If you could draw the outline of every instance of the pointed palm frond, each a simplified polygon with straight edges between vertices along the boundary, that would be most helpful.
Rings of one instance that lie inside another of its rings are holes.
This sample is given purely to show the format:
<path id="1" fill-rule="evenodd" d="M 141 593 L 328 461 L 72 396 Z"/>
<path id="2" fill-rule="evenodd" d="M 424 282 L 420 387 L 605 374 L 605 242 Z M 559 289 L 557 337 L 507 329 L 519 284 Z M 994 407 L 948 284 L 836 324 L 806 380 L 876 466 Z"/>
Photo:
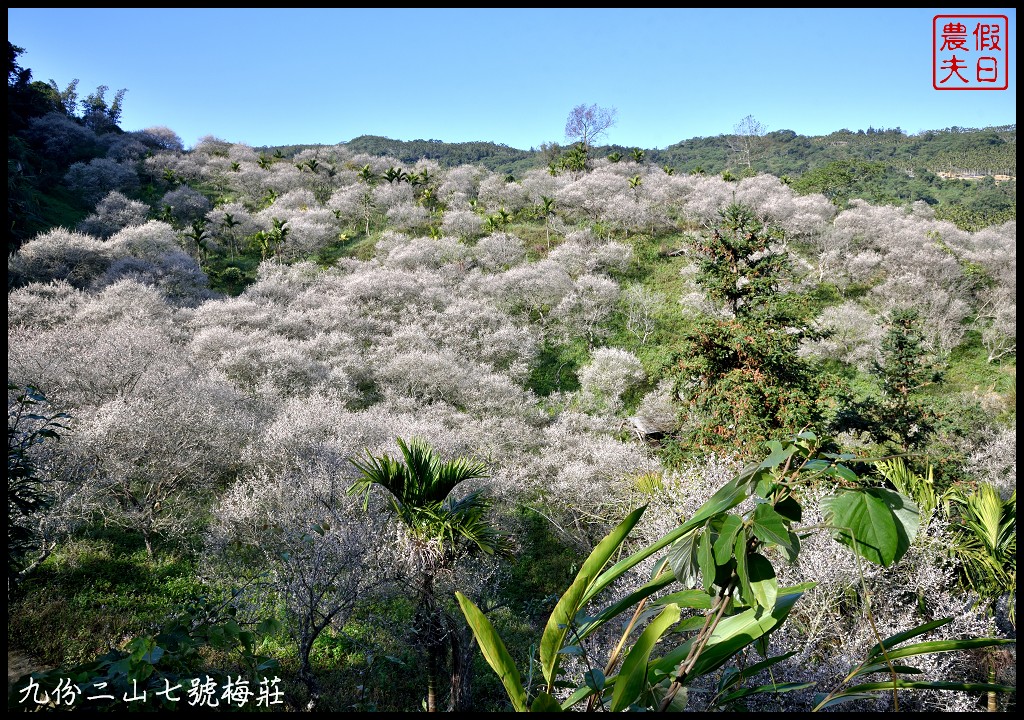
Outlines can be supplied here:
<path id="1" fill-rule="evenodd" d="M 882 476 L 891 483 L 900 492 L 914 500 L 919 507 L 922 518 L 929 518 L 940 502 L 940 498 L 935 489 L 933 469 L 929 464 L 926 475 L 920 475 L 912 470 L 900 456 L 878 461 L 874 464 Z"/>
<path id="2" fill-rule="evenodd" d="M 478 491 L 458 500 L 446 501 L 445 509 L 453 535 L 451 539 L 454 543 L 456 533 L 488 555 L 506 553 L 510 548 L 508 538 L 489 523 L 486 516 L 492 502 Z"/>
<path id="3" fill-rule="evenodd" d="M 1016 574 L 1016 493 L 1006 500 L 1001 498 L 997 489 L 986 483 L 980 483 L 972 493 L 954 493 L 949 500 L 957 506 L 958 514 L 953 520 L 953 537 L 952 552 L 961 561 L 967 585 L 989 600 L 1009 595 L 1012 620 L 1015 615 L 1013 608 Z"/>
<path id="4" fill-rule="evenodd" d="M 397 443 L 402 454 L 401 461 L 384 454 L 378 457 L 368 453 L 366 458 L 350 460 L 362 475 L 348 490 L 349 494 L 363 494 L 365 509 L 372 486 L 377 485 L 388 491 L 392 508 L 400 520 L 412 534 L 426 541 L 439 541 L 452 548 L 461 540 L 465 540 L 484 553 L 492 554 L 505 548 L 504 538 L 485 518 L 491 503 L 477 491 L 459 499 L 448 498 L 453 489 L 464 481 L 488 476 L 486 463 L 465 458 L 444 461 L 430 445 L 417 437 L 407 442 L 399 438 Z"/>

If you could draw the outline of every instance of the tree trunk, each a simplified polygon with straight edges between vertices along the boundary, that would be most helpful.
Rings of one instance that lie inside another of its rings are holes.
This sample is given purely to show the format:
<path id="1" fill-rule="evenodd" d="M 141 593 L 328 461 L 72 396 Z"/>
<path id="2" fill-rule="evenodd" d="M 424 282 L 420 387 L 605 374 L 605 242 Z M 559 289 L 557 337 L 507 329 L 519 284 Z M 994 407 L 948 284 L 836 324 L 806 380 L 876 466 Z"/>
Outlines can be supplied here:
<path id="1" fill-rule="evenodd" d="M 433 576 L 425 572 L 422 577 L 420 606 L 416 623 L 421 646 L 426 651 L 427 661 L 427 712 L 437 712 L 437 680 L 444 635 L 442 630 L 443 624 L 438 616 L 438 611 L 433 593 Z"/>
<path id="2" fill-rule="evenodd" d="M 452 661 L 449 710 L 455 712 L 467 711 L 472 709 L 472 698 L 471 689 L 474 653 L 475 647 L 473 638 L 468 626 L 462 625 L 456 629 L 453 622 L 448 634 Z"/>
<path id="3" fill-rule="evenodd" d="M 307 711 L 312 711 L 315 707 L 319 698 L 319 685 L 311 669 L 310 654 L 315 637 L 307 639 L 300 640 L 299 651 L 299 658 L 300 664 L 298 672 L 298 679 L 306 686 L 308 693 L 308 700 L 305 709 Z"/>
<path id="4" fill-rule="evenodd" d="M 436 712 L 436 690 L 437 676 L 438 654 L 437 649 L 432 645 L 428 648 L 427 669 L 428 678 L 427 707 L 427 712 Z"/>

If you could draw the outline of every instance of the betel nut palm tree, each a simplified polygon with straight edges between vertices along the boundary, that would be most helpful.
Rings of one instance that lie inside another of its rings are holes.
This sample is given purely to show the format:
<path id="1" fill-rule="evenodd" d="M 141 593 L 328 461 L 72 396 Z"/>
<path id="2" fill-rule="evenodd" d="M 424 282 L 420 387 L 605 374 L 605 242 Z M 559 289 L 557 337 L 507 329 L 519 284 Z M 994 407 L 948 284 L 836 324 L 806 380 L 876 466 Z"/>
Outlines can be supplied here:
<path id="1" fill-rule="evenodd" d="M 348 488 L 350 494 L 364 494 L 364 509 L 373 486 L 378 486 L 387 491 L 387 498 L 396 517 L 404 530 L 406 559 L 417 576 L 418 603 L 415 628 L 420 648 L 426 654 L 428 683 L 427 710 L 435 712 L 438 670 L 451 627 L 444 610 L 437 602 L 434 583 L 440 574 L 451 570 L 466 552 L 480 552 L 490 555 L 507 550 L 506 539 L 486 518 L 491 502 L 477 490 L 457 499 L 451 492 L 464 481 L 487 477 L 487 463 L 465 458 L 445 460 L 424 440 L 415 437 L 407 442 L 398 437 L 397 441 L 402 457 L 398 459 L 385 454 L 376 456 L 367 451 L 366 457 L 350 460 L 360 473 L 360 478 Z"/>

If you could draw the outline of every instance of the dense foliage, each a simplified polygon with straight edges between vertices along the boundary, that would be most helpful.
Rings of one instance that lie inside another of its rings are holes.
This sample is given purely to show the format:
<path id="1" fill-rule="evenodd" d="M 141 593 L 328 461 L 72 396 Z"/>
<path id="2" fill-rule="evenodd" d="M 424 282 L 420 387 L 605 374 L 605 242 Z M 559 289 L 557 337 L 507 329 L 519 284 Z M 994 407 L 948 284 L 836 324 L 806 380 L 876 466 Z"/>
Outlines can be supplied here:
<path id="1" fill-rule="evenodd" d="M 963 710 L 1015 702 L 1000 687 L 1014 684 L 1015 582 L 1015 221 L 982 212 L 965 224 L 942 219 L 943 204 L 894 194 L 875 203 L 856 197 L 877 145 L 903 149 L 902 132 L 848 134 L 848 184 L 827 195 L 765 172 L 774 140 L 749 118 L 740 143 L 721 140 L 725 175 L 669 163 L 653 149 L 546 146 L 513 171 L 476 160 L 455 163 L 391 145 L 256 148 L 207 136 L 190 150 L 166 127 L 126 132 L 117 127 L 123 92 L 107 105 L 103 87 L 80 103 L 73 90 L 33 82 L 10 46 L 12 235 L 8 265 L 9 553 L 9 643 L 56 670 L 35 678 L 41 692 L 99 680 L 132 691 L 244 678 L 253 689 L 279 676 L 282 703 L 295 710 L 507 709 L 525 704 L 630 708 L 691 699 L 690 708 L 806 709 L 841 698 L 862 709 Z M 894 648 L 917 659 L 880 669 L 878 655 Z M 955 147 L 974 133 L 947 132 L 925 140 Z M 963 185 L 1003 193 L 1012 183 Z M 31 691 L 12 707 L 36 707 Z"/>

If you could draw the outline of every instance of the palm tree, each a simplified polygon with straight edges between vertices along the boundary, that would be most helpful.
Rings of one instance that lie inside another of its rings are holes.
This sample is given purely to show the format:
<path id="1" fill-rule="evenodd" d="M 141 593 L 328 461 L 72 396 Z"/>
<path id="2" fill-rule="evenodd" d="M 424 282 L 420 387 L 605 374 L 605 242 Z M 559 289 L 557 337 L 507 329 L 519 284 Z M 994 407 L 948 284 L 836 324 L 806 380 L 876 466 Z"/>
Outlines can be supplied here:
<path id="1" fill-rule="evenodd" d="M 222 223 L 224 228 L 226 228 L 228 237 L 230 242 L 231 253 L 231 257 L 233 260 L 236 249 L 236 240 L 233 228 L 241 224 L 241 221 L 235 219 L 232 213 L 225 213 Z"/>
<path id="2" fill-rule="evenodd" d="M 416 636 L 427 656 L 428 693 L 427 710 L 436 712 L 436 690 L 438 671 L 445 643 L 453 631 L 451 618 L 437 602 L 434 583 L 440 573 L 453 569 L 457 560 L 465 551 L 491 554 L 506 551 L 506 538 L 485 518 L 491 502 L 478 491 L 458 499 L 450 495 L 461 482 L 487 477 L 487 463 L 463 458 L 446 461 L 424 440 L 414 437 L 408 443 L 398 437 L 397 442 L 402 454 L 400 461 L 386 454 L 350 460 L 362 477 L 348 489 L 349 494 L 364 493 L 364 509 L 374 485 L 386 489 L 393 512 L 404 528 L 408 539 L 407 559 L 418 575 L 418 605 L 415 623 Z M 459 689 L 452 684 L 452 703 L 459 706 Z M 452 677 L 465 672 L 468 668 L 453 668 Z"/>
<path id="3" fill-rule="evenodd" d="M 629 186 L 633 191 L 636 202 L 639 202 L 640 198 L 640 190 L 642 186 L 642 178 L 639 174 L 629 178 Z"/>
<path id="4" fill-rule="evenodd" d="M 358 172 L 358 177 L 361 182 L 368 184 L 373 184 L 375 176 L 369 164 L 366 164 L 360 168 Z"/>
<path id="5" fill-rule="evenodd" d="M 187 230 L 183 232 L 183 236 L 191 241 L 195 245 L 197 261 L 202 265 L 203 259 L 203 253 L 204 245 L 209 238 L 206 228 L 208 221 L 204 218 L 200 218 L 191 222 L 191 227 Z"/>
<path id="6" fill-rule="evenodd" d="M 1016 570 L 1016 490 L 1006 501 L 1001 497 L 997 489 L 988 483 L 981 483 L 971 492 L 959 488 L 949 493 L 947 499 L 953 533 L 952 553 L 961 561 L 964 583 L 967 589 L 977 592 L 985 603 L 993 603 L 1001 597 L 1008 596 L 1011 621 L 1015 622 Z"/>
<path id="7" fill-rule="evenodd" d="M 391 165 L 381 176 L 391 184 L 404 181 L 408 182 L 410 177 L 408 173 L 400 168 L 396 168 Z"/>
<path id="8" fill-rule="evenodd" d="M 542 195 L 541 197 L 542 203 L 540 207 L 540 215 L 545 219 L 545 224 L 547 247 L 550 251 L 550 218 L 554 212 L 555 200 L 550 197 Z"/>

